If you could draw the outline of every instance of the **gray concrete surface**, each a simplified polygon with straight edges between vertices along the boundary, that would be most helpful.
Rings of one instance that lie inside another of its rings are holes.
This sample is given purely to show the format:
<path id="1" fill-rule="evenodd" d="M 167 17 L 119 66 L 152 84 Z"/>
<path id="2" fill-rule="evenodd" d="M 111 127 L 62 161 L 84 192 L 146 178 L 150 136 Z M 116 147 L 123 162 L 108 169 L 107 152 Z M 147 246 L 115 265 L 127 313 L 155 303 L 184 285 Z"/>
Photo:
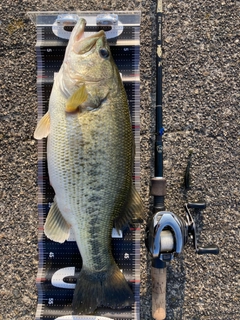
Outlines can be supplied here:
<path id="1" fill-rule="evenodd" d="M 212 242 L 220 246 L 219 256 L 197 256 L 189 244 L 180 256 L 169 265 L 167 273 L 167 319 L 206 320 L 240 319 L 239 236 L 239 195 L 239 139 L 239 1 L 211 0 L 190 1 L 165 0 L 163 4 L 164 15 L 163 24 L 163 98 L 165 135 L 164 140 L 164 170 L 167 183 L 166 209 L 184 217 L 183 204 L 187 201 L 206 201 L 207 207 L 197 221 L 200 240 L 203 245 Z M 142 11 L 141 42 L 141 194 L 147 209 L 146 220 L 152 209 L 152 200 L 149 194 L 149 182 L 153 172 L 153 159 L 155 87 L 155 1 L 93 1 L 8 0 L 0 2 L 0 151 L 1 155 L 0 206 L 0 320 L 34 319 L 37 300 L 35 282 L 38 261 L 37 240 L 38 215 L 37 210 L 37 142 L 32 138 L 37 119 L 36 58 L 35 52 L 36 34 L 35 27 L 26 15 L 26 11 L 77 10 L 130 10 L 137 9 Z M 150 269 L 151 261 L 142 241 L 141 260 L 141 320 L 151 319 L 151 292 Z M 191 188 L 186 194 L 182 186 L 188 155 L 192 149 Z"/>

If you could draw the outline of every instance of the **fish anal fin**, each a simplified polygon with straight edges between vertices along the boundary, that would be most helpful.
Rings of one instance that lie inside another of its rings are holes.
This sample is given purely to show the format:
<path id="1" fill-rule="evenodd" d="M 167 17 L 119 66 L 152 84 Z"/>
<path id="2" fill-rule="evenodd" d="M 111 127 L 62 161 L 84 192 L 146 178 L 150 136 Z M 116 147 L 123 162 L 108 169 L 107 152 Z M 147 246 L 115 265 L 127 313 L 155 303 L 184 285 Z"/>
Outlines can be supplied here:
<path id="1" fill-rule="evenodd" d="M 119 230 L 124 226 L 135 219 L 143 219 L 144 213 L 144 206 L 139 194 L 134 185 L 132 184 L 131 188 L 124 207 L 122 212 L 121 213 L 114 221 L 114 227 L 118 230 Z"/>
<path id="2" fill-rule="evenodd" d="M 66 103 L 65 111 L 69 113 L 73 113 L 77 111 L 80 105 L 87 100 L 88 96 L 88 95 L 85 84 L 82 84 L 69 98 Z"/>
<path id="3" fill-rule="evenodd" d="M 69 238 L 70 226 L 66 221 L 62 215 L 57 205 L 56 201 L 55 200 L 49 211 L 44 227 L 44 232 L 47 237 L 52 240 L 56 242 L 62 243 Z"/>
<path id="4" fill-rule="evenodd" d="M 34 138 L 38 140 L 40 140 L 48 136 L 50 131 L 50 116 L 48 111 L 40 120 L 38 123 L 34 133 Z"/>

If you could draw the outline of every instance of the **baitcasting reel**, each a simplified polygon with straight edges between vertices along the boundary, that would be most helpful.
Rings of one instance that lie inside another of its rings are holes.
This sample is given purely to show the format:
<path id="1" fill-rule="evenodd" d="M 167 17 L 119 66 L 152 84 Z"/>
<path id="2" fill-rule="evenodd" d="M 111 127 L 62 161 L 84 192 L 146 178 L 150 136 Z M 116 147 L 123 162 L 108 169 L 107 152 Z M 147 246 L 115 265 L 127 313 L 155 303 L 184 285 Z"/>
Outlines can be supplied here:
<path id="1" fill-rule="evenodd" d="M 152 221 L 148 225 L 146 232 L 146 245 L 152 256 L 155 261 L 160 259 L 163 262 L 169 262 L 173 259 L 176 254 L 180 254 L 182 251 L 184 246 L 187 242 L 189 237 L 193 240 L 193 246 L 197 254 L 219 254 L 219 248 L 214 245 L 209 245 L 205 247 L 198 247 L 197 243 L 196 232 L 196 226 L 192 216 L 189 209 L 205 209 L 206 207 L 205 203 L 189 203 L 185 205 L 186 215 L 186 220 L 176 215 L 171 212 L 165 211 L 161 211 L 155 214 Z"/>

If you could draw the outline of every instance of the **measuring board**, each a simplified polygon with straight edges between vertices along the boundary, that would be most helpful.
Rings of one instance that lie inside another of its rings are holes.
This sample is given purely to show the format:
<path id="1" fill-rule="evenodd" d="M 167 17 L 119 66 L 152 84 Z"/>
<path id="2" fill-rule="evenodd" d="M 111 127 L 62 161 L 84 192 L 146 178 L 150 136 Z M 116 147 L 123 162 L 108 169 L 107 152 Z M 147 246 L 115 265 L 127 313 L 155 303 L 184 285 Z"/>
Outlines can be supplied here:
<path id="1" fill-rule="evenodd" d="M 94 316 L 81 316 L 73 315 L 71 306 L 76 280 L 81 268 L 81 257 L 72 232 L 68 240 L 62 244 L 52 241 L 45 237 L 43 227 L 50 207 L 53 201 L 54 192 L 48 180 L 46 145 L 46 138 L 38 142 L 38 203 L 39 225 L 38 241 L 39 249 L 39 264 L 37 278 L 38 300 L 36 315 L 36 320 L 45 320 L 56 319 L 60 320 L 75 319 L 114 319 L 118 320 L 127 319 L 139 319 L 140 257 L 140 231 L 139 224 L 133 223 L 127 229 L 122 231 L 122 236 L 113 230 L 112 239 L 113 256 L 133 291 L 135 298 L 135 304 L 131 307 L 115 310 L 107 308 L 98 308 Z M 70 34 L 73 27 L 79 18 L 85 18 L 87 24 L 85 31 L 86 37 L 102 29 L 105 31 L 111 50 L 114 59 L 122 76 L 128 99 L 136 148 L 133 180 L 137 190 L 140 190 L 140 149 L 139 145 L 140 131 L 140 90 L 139 67 L 140 35 L 140 12 L 116 12 L 112 14 L 104 12 L 28 12 L 37 29 L 37 41 L 36 45 L 37 59 L 37 83 L 38 105 L 38 120 L 47 112 L 49 99 L 53 83 L 54 75 L 60 69 Z"/>

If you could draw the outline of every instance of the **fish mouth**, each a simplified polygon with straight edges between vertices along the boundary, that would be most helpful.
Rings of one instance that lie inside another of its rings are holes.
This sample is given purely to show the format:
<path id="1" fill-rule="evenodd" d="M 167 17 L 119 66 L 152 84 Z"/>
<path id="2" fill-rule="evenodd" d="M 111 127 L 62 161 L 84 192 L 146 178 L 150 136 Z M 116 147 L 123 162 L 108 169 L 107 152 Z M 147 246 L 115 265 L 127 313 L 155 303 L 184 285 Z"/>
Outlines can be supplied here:
<path id="1" fill-rule="evenodd" d="M 98 39 L 105 35 L 104 31 L 102 30 L 88 37 L 85 37 L 84 31 L 87 23 L 85 19 L 81 18 L 77 23 L 77 24 L 74 29 L 73 42 L 73 51 L 78 54 L 83 54 L 91 50 L 92 48 L 96 43 Z"/>
<path id="2" fill-rule="evenodd" d="M 74 28 L 74 34 L 73 38 L 74 42 L 76 42 L 82 39 L 84 35 L 84 31 L 87 23 L 85 19 L 81 18 L 83 19 L 80 19 L 77 23 Z"/>

